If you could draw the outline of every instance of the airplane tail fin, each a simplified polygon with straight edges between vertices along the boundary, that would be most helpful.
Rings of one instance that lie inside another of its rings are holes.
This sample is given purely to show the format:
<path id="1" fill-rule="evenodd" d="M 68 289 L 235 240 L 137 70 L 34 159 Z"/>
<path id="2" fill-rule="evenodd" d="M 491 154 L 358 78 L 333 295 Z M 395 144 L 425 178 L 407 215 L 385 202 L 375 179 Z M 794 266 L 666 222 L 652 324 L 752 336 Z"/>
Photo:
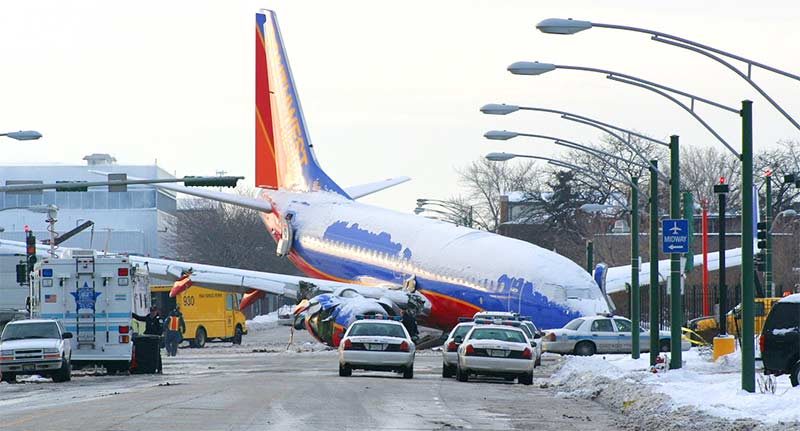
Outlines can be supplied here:
<path id="1" fill-rule="evenodd" d="M 256 14 L 256 186 L 267 188 L 278 188 L 304 192 L 309 191 L 324 190 L 334 192 L 349 197 L 346 192 L 331 179 L 321 168 L 316 159 L 305 122 L 302 110 L 278 25 L 275 13 L 269 10 L 263 10 Z"/>

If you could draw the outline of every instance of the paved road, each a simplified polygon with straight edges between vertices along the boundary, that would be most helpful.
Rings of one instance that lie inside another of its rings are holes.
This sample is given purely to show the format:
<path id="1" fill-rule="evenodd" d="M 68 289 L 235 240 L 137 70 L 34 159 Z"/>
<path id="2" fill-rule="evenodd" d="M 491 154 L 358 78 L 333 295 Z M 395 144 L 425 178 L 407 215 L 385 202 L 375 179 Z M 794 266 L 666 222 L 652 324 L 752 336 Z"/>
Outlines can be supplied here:
<path id="1" fill-rule="evenodd" d="M 498 429 L 577 430 L 614 429 L 612 418 L 603 408 L 592 402 L 557 398 L 550 390 L 492 380 L 463 383 L 441 378 L 441 358 L 433 352 L 418 354 L 414 380 L 404 380 L 391 373 L 355 372 L 352 378 L 338 378 L 335 351 L 272 352 L 283 349 L 270 345 L 265 348 L 219 346 L 203 349 L 182 349 L 178 357 L 166 361 L 164 376 L 79 376 L 65 384 L 33 383 L 0 386 L 0 422 L 3 430 L 127 430 L 231 430 L 336 429 L 349 430 L 372 429 L 411 430 L 446 429 Z M 543 382 L 553 365 L 551 361 L 538 370 L 537 376 Z"/>

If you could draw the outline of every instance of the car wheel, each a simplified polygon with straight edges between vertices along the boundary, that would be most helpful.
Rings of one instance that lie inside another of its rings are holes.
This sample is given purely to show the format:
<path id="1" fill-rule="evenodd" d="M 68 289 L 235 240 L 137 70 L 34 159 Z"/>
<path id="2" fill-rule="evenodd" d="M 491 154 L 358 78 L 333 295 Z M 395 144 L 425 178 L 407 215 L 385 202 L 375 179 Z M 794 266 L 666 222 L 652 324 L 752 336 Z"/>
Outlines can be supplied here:
<path id="1" fill-rule="evenodd" d="M 469 378 L 467 372 L 459 367 L 458 367 L 456 371 L 456 377 L 459 382 L 467 382 Z"/>
<path id="2" fill-rule="evenodd" d="M 9 383 L 15 383 L 16 381 L 16 376 L 14 373 L 6 372 L 8 373 L 3 373 L 0 379 L 0 381 L 6 382 Z"/>
<path id="3" fill-rule="evenodd" d="M 411 366 L 407 367 L 403 370 L 403 376 L 401 376 L 405 379 L 412 379 L 414 374 L 413 367 L 413 363 Z"/>
<path id="4" fill-rule="evenodd" d="M 800 361 L 798 361 L 794 366 L 791 371 L 790 374 L 790 380 L 793 387 L 797 387 L 800 383 Z"/>
<path id="5" fill-rule="evenodd" d="M 449 378 L 453 376 L 453 372 L 452 368 L 445 363 L 443 363 L 442 366 L 442 377 L 445 378 Z"/>
<path id="6" fill-rule="evenodd" d="M 525 385 L 531 385 L 533 381 L 533 377 L 532 374 L 526 374 L 518 377 L 518 383 Z"/>
<path id="7" fill-rule="evenodd" d="M 348 377 L 352 375 L 352 368 L 347 364 L 343 364 L 345 365 L 340 364 L 339 367 L 339 376 L 342 377 Z"/>
<path id="8" fill-rule="evenodd" d="M 236 345 L 241 345 L 243 336 L 243 331 L 240 325 L 237 325 L 235 330 L 235 334 L 232 340 L 232 343 Z"/>
<path id="9" fill-rule="evenodd" d="M 659 348 L 660 352 L 669 352 L 671 351 L 671 347 L 670 340 L 661 340 L 659 344 Z"/>
<path id="10" fill-rule="evenodd" d="M 69 361 L 65 359 L 62 359 L 62 363 L 61 368 L 52 375 L 53 382 L 65 382 L 71 380 L 71 366 Z"/>
<path id="11" fill-rule="evenodd" d="M 596 347 L 593 342 L 587 341 L 582 341 L 576 345 L 574 350 L 576 355 L 581 356 L 593 356 L 596 352 Z"/>
<path id="12" fill-rule="evenodd" d="M 193 347 L 199 348 L 203 348 L 205 346 L 207 339 L 207 334 L 205 329 L 201 325 L 196 331 L 195 337 L 193 342 L 191 343 Z"/>

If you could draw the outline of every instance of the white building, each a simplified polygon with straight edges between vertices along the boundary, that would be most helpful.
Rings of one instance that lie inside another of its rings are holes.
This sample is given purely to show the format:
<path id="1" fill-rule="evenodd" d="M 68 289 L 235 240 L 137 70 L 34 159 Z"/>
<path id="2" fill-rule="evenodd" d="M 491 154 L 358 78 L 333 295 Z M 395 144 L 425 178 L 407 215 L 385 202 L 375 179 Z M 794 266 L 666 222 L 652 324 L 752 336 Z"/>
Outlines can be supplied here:
<path id="1" fill-rule="evenodd" d="M 88 220 L 94 221 L 93 230 L 89 229 L 64 242 L 62 246 L 93 249 L 158 257 L 173 255 L 167 240 L 176 211 L 176 199 L 174 194 L 158 190 L 148 185 L 131 185 L 126 192 L 109 192 L 107 187 L 92 187 L 86 192 L 58 192 L 54 190 L 39 192 L 14 192 L 0 193 L 0 238 L 9 240 L 24 241 L 24 226 L 29 226 L 40 240 L 48 238 L 46 214 L 32 212 L 26 209 L 31 206 L 52 204 L 58 207 L 57 232 L 66 232 Z M 93 154 L 83 158 L 88 163 L 81 165 L 50 165 L 0 166 L 0 182 L 6 185 L 26 183 L 54 183 L 58 181 L 103 181 L 106 177 L 89 172 L 91 170 L 127 174 L 132 177 L 151 178 L 174 178 L 168 172 L 156 165 L 119 165 L 114 158 L 107 154 Z"/>

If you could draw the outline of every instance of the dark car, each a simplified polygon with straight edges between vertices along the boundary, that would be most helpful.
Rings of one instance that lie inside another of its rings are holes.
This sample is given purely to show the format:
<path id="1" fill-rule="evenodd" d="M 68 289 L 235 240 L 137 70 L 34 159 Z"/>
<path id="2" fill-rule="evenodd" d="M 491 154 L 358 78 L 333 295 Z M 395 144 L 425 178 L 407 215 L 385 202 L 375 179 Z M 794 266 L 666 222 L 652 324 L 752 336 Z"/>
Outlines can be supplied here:
<path id="1" fill-rule="evenodd" d="M 774 305 L 766 320 L 759 342 L 765 373 L 775 375 L 789 374 L 792 386 L 800 386 L 800 294 L 793 294 L 782 299 Z"/>

